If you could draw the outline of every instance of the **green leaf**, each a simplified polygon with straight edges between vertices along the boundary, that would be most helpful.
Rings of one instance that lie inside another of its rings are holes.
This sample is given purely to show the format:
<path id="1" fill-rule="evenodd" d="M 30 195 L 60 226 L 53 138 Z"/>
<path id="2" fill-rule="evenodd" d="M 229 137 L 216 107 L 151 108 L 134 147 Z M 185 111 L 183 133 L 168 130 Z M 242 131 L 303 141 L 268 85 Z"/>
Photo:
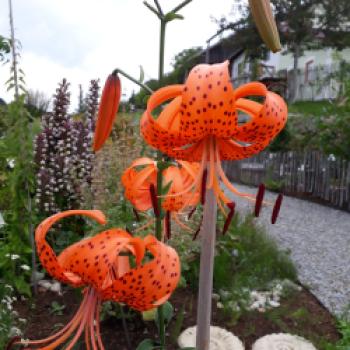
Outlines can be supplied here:
<path id="1" fill-rule="evenodd" d="M 139 66 L 140 68 L 140 73 L 139 82 L 142 83 L 143 83 L 144 79 L 145 76 L 143 67 L 141 65 Z"/>
<path id="2" fill-rule="evenodd" d="M 10 84 L 8 85 L 6 90 L 9 91 L 15 87 L 15 84 L 11 83 L 13 84 Z"/>
<path id="3" fill-rule="evenodd" d="M 153 340 L 149 339 L 145 339 L 137 346 L 136 350 L 149 350 L 156 349 L 158 347 Z"/>
<path id="4" fill-rule="evenodd" d="M 142 317 L 144 321 L 154 321 L 157 313 L 157 309 L 156 308 L 146 311 L 142 312 Z"/>
<path id="5" fill-rule="evenodd" d="M 169 167 L 173 165 L 173 162 L 167 161 L 161 161 L 157 162 L 157 168 L 162 171 Z"/>
<path id="6" fill-rule="evenodd" d="M 14 281 L 15 286 L 17 290 L 20 294 L 25 294 L 23 295 L 31 296 L 31 292 L 29 284 L 25 281 L 23 277 L 22 276 L 20 277 L 16 277 Z"/>
<path id="7" fill-rule="evenodd" d="M 178 19 L 182 20 L 185 18 L 182 15 L 174 13 L 175 12 L 171 12 L 165 15 L 165 21 L 170 22 L 170 21 Z"/>
<path id="8" fill-rule="evenodd" d="M 165 324 L 169 324 L 169 323 L 172 318 L 174 314 L 174 309 L 171 303 L 170 302 L 166 302 L 161 306 L 163 311 L 162 310 Z M 159 318 L 159 307 L 156 315 L 155 322 L 157 326 L 158 330 L 160 329 Z"/>
<path id="9" fill-rule="evenodd" d="M 170 181 L 163 187 L 162 186 L 161 194 L 163 195 L 167 194 L 173 182 L 172 180 Z"/>
<path id="10" fill-rule="evenodd" d="M 176 343 L 179 336 L 181 332 L 181 327 L 182 329 L 185 313 L 185 309 L 186 305 L 184 304 L 183 304 L 177 315 L 174 326 L 172 326 L 172 330 L 170 336 L 171 341 L 174 343 Z"/>

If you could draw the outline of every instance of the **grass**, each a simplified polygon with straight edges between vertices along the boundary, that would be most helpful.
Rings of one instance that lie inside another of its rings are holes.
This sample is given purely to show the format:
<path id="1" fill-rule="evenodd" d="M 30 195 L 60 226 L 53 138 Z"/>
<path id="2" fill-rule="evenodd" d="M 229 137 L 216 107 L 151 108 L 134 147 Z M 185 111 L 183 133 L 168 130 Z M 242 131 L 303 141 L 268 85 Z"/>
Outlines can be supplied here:
<path id="1" fill-rule="evenodd" d="M 302 114 L 308 116 L 312 115 L 317 116 L 323 116 L 327 111 L 330 107 L 334 107 L 334 105 L 331 101 L 327 100 L 323 100 L 321 101 L 299 101 L 288 105 L 288 109 L 289 113 L 291 113 Z"/>
<path id="2" fill-rule="evenodd" d="M 274 240 L 267 236 L 264 230 L 256 225 L 252 217 L 248 216 L 241 220 L 237 215 L 228 233 L 218 239 L 218 248 L 215 263 L 214 285 L 216 289 L 225 288 L 233 288 L 238 291 L 244 288 L 255 289 L 257 290 L 266 288 L 271 281 L 278 279 L 288 279 L 296 282 L 297 276 L 296 270 L 287 253 L 280 250 L 277 246 Z M 227 271 L 233 271 L 228 276 Z"/>

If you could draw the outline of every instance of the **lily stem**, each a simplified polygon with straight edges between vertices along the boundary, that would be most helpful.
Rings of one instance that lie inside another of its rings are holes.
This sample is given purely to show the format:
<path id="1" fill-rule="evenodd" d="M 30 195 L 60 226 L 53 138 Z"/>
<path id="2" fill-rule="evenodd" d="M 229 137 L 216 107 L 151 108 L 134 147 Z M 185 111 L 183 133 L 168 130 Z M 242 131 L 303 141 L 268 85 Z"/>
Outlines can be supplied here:
<path id="1" fill-rule="evenodd" d="M 158 217 L 156 219 L 156 236 L 158 240 L 162 240 L 162 219 L 163 215 L 161 194 L 162 196 L 162 189 L 163 175 L 161 170 L 158 166 L 157 179 L 157 185 L 158 207 L 160 212 Z M 165 34 L 166 22 L 162 17 L 160 20 L 160 33 L 159 56 L 159 83 L 161 84 L 163 79 L 164 73 L 164 62 L 165 40 Z M 165 349 L 165 329 L 164 316 L 163 305 L 158 308 L 159 329 L 159 333 L 161 350 Z M 163 155 L 161 151 L 157 151 L 157 163 L 163 161 Z"/>
<path id="2" fill-rule="evenodd" d="M 113 72 L 113 74 L 117 74 L 118 73 L 122 75 L 139 86 L 147 91 L 151 94 L 153 93 L 153 90 L 149 87 L 131 76 L 122 70 L 118 68 L 116 68 Z"/>
<path id="3" fill-rule="evenodd" d="M 121 315 L 122 319 L 122 323 L 124 332 L 126 339 L 127 346 L 128 350 L 132 350 L 132 347 L 129 333 L 127 325 L 126 318 L 123 305 L 119 304 L 120 308 Z"/>
<path id="4" fill-rule="evenodd" d="M 158 17 L 160 21 L 160 30 L 159 53 L 159 70 L 158 79 L 161 87 L 164 75 L 164 61 L 165 43 L 165 39 L 166 25 L 170 20 L 168 15 L 172 12 L 175 13 L 192 1 L 193 0 L 186 0 L 182 2 L 166 15 L 164 13 L 158 1 L 159 0 L 154 0 L 157 9 L 156 9 L 145 1 L 144 0 L 144 5 Z M 159 215 L 156 219 L 155 230 L 157 240 L 162 240 L 162 220 L 164 216 L 164 213 L 161 206 L 162 202 L 162 189 L 163 177 L 161 167 L 158 166 L 157 179 L 157 191 L 158 201 Z M 165 328 L 163 306 L 159 306 L 157 310 L 158 314 L 159 326 L 160 350 L 165 350 Z M 163 155 L 161 151 L 157 151 L 157 164 L 160 164 L 163 160 Z"/>

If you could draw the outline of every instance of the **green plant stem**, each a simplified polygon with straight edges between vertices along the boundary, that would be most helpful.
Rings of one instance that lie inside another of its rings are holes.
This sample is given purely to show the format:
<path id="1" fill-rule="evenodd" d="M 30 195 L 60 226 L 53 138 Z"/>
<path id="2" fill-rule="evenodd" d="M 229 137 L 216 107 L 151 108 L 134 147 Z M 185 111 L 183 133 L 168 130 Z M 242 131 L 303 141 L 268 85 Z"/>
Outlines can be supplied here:
<path id="1" fill-rule="evenodd" d="M 159 18 L 160 22 L 160 30 L 159 53 L 159 83 L 161 84 L 163 80 L 164 72 L 164 62 L 165 40 L 166 25 L 169 20 L 166 19 L 168 14 L 164 15 L 164 14 L 158 0 L 154 0 L 157 9 L 156 9 L 145 1 L 144 0 L 144 5 Z M 162 202 L 161 198 L 162 192 L 162 186 L 163 178 L 162 171 L 158 166 L 157 179 L 157 192 L 158 200 L 157 202 L 159 210 L 159 215 L 160 216 L 156 217 L 155 230 L 156 236 L 158 240 L 162 240 L 162 221 L 164 214 L 161 206 Z M 160 350 L 165 350 L 165 330 L 164 317 L 163 306 L 159 306 L 157 310 L 158 314 L 159 324 Z M 193 0 L 185 0 L 173 9 L 170 13 L 173 12 L 175 13 L 192 1 Z M 157 163 L 161 163 L 163 160 L 163 155 L 161 151 L 157 151 Z"/>
<path id="2" fill-rule="evenodd" d="M 152 12 L 159 18 L 163 17 L 162 16 L 156 9 L 145 1 L 142 3 Z"/>
<path id="3" fill-rule="evenodd" d="M 122 318 L 122 322 L 124 333 L 126 338 L 127 346 L 128 350 L 132 350 L 131 342 L 129 332 L 127 326 L 127 324 L 125 315 L 123 305 L 119 304 L 120 308 L 120 310 Z"/>
<path id="4" fill-rule="evenodd" d="M 160 40 L 159 59 L 159 83 L 162 83 L 164 72 L 164 61 L 165 41 L 165 34 L 166 24 L 167 22 L 163 19 L 161 19 L 160 24 Z"/>
<path id="5" fill-rule="evenodd" d="M 117 74 L 118 73 L 122 75 L 139 86 L 147 91 L 151 94 L 153 93 L 153 90 L 146 85 L 142 83 L 128 74 L 122 70 L 118 68 L 116 68 L 113 72 L 113 74 Z"/>
<path id="6" fill-rule="evenodd" d="M 165 15 L 164 14 L 160 5 L 158 1 L 159 0 L 154 0 L 154 1 L 159 13 L 160 13 L 161 16 Z"/>
<path id="7" fill-rule="evenodd" d="M 172 10 L 170 12 L 176 13 L 177 12 L 184 7 L 193 0 L 186 0 L 184 1 L 177 6 Z"/>
<path id="8" fill-rule="evenodd" d="M 162 202 L 161 198 L 163 177 L 162 171 L 158 167 L 157 178 L 157 189 L 158 201 L 159 215 L 156 219 L 156 236 L 158 240 L 162 240 L 162 223 L 163 211 L 161 206 Z M 165 38 L 165 33 L 166 21 L 163 19 L 161 19 L 160 24 L 160 34 L 159 57 L 159 82 L 161 83 L 163 79 L 164 71 L 164 60 Z M 165 349 L 165 331 L 164 316 L 163 307 L 162 305 L 158 308 L 159 328 L 159 333 L 161 349 Z M 161 162 L 163 158 L 162 152 L 157 151 L 157 162 Z"/>

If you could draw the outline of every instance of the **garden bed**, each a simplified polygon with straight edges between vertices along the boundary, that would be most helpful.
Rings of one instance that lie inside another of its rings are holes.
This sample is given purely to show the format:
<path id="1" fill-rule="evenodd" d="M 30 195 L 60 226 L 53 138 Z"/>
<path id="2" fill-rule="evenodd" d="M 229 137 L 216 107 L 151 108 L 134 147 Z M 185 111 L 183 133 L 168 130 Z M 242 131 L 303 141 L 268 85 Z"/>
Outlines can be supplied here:
<path id="1" fill-rule="evenodd" d="M 274 333 L 285 332 L 300 335 L 312 341 L 319 350 L 325 349 L 327 342 L 334 343 L 339 339 L 339 334 L 336 328 L 336 322 L 332 315 L 322 306 L 314 296 L 305 289 L 294 293 L 281 301 L 281 306 L 262 313 L 257 311 L 244 313 L 236 323 L 227 315 L 213 303 L 213 311 L 212 324 L 223 327 L 233 332 L 244 342 L 246 349 L 250 349 L 253 342 L 263 335 Z M 49 335 L 65 325 L 71 318 L 77 309 L 80 302 L 80 296 L 78 292 L 66 287 L 62 296 L 49 292 L 40 292 L 33 302 L 25 301 L 19 301 L 15 307 L 19 315 L 18 317 L 27 319 L 27 323 L 24 329 L 24 338 L 38 339 Z M 168 350 L 179 349 L 174 342 L 178 332 L 175 330 L 181 326 L 181 330 L 196 324 L 196 294 L 189 288 L 178 288 L 170 300 L 176 311 L 176 316 L 167 329 L 168 333 Z M 120 318 L 116 317 L 107 317 L 101 324 L 101 331 L 106 350 L 118 349 L 127 350 L 125 336 Z M 146 338 L 156 339 L 157 332 L 153 322 L 144 322 L 138 314 L 127 321 L 132 346 L 132 350 L 136 349 L 138 343 Z M 62 315 L 58 315 L 59 311 L 54 311 L 52 305 L 53 301 L 63 306 Z M 184 319 L 182 325 L 175 319 L 181 314 L 180 310 L 185 307 Z M 80 345 L 77 349 L 84 349 L 83 341 L 82 339 Z"/>

